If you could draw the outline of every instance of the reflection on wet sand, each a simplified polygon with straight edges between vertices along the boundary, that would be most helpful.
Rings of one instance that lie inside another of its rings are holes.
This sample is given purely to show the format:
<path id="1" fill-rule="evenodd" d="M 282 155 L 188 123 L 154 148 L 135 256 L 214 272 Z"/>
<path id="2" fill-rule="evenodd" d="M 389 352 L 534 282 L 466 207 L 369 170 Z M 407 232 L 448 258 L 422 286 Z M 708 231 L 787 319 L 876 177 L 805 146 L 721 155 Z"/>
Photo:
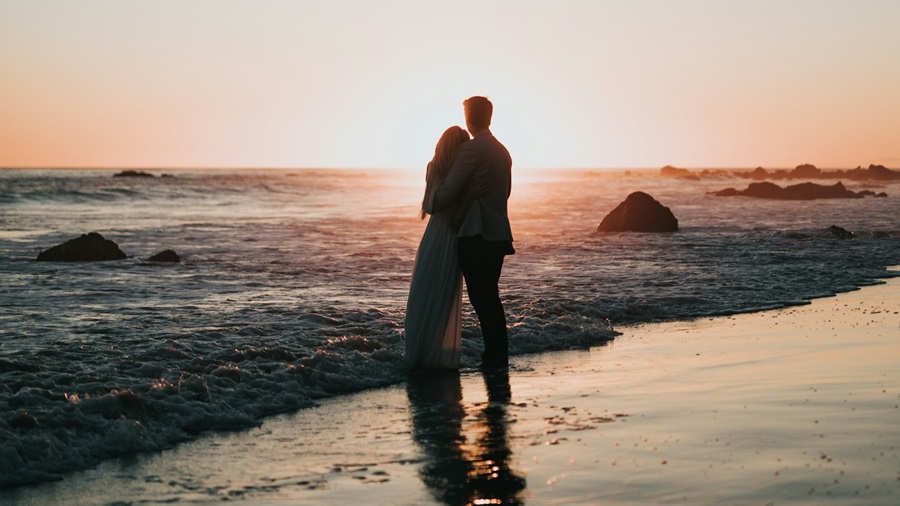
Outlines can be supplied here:
<path id="1" fill-rule="evenodd" d="M 489 402 L 482 405 L 465 407 L 463 403 L 460 377 L 457 372 L 429 372 L 411 377 L 408 383 L 408 395 L 412 416 L 413 438 L 425 453 L 425 460 L 420 471 L 421 478 L 433 496 L 445 504 L 456 505 L 523 504 L 522 494 L 526 485 L 525 478 L 515 473 L 510 467 L 512 453 L 509 447 L 507 408 L 511 397 L 508 372 L 483 373 Z"/>

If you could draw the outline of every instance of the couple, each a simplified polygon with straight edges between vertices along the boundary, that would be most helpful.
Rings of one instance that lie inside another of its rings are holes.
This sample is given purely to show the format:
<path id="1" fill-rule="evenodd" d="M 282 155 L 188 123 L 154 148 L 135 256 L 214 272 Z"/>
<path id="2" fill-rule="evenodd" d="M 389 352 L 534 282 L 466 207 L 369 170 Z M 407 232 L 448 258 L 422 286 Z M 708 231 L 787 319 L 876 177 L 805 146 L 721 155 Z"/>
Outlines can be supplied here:
<path id="1" fill-rule="evenodd" d="M 468 133 L 457 126 L 448 128 L 438 141 L 433 159 L 427 166 L 426 187 L 421 216 L 431 215 L 417 252 L 406 311 L 406 365 L 411 370 L 436 369 L 458 369 L 460 364 L 461 330 L 461 290 L 464 277 L 471 304 L 477 313 L 484 340 L 482 367 L 491 369 L 508 367 L 508 347 L 506 321 L 498 290 L 498 284 L 505 255 L 513 254 L 512 237 L 507 211 L 507 203 L 511 186 L 511 159 L 508 151 L 489 131 L 494 106 L 486 97 L 474 96 L 463 102 Z"/>

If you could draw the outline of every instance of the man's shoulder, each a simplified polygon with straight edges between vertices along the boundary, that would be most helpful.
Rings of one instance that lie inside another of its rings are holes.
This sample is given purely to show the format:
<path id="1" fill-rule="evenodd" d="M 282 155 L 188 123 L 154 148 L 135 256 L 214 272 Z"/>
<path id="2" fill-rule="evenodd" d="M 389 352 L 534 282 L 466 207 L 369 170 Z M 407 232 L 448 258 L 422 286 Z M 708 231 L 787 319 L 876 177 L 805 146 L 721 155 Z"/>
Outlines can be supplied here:
<path id="1" fill-rule="evenodd" d="M 486 137 L 484 151 L 491 153 L 491 157 L 511 158 L 508 149 L 495 137 L 492 135 Z"/>
<path id="2" fill-rule="evenodd" d="M 463 146 L 470 145 L 472 149 L 494 150 L 499 149 L 506 150 L 505 146 L 492 134 L 484 135 L 477 136 L 463 144 Z"/>

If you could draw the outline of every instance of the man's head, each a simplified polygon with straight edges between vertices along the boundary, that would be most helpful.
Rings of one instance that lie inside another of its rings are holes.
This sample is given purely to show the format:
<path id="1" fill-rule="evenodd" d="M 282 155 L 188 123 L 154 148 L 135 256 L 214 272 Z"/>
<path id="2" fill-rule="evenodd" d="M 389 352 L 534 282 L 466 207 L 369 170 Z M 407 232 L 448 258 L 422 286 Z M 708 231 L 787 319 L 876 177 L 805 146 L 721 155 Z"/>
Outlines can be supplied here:
<path id="1" fill-rule="evenodd" d="M 493 108 L 492 104 L 486 97 L 480 96 L 473 96 L 463 102 L 467 128 L 473 135 L 477 132 L 490 128 Z"/>

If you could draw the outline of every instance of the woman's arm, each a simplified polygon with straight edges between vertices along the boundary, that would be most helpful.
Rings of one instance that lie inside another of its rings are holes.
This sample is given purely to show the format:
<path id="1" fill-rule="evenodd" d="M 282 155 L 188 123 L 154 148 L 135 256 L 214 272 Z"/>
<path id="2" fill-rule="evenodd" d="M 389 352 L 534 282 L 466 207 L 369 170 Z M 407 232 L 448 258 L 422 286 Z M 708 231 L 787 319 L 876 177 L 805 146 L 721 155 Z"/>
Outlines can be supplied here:
<path id="1" fill-rule="evenodd" d="M 478 198 L 486 195 L 489 191 L 489 186 L 488 182 L 484 177 L 476 176 L 473 180 L 471 185 L 464 188 L 459 203 L 452 218 L 451 224 L 454 229 L 458 230 L 462 224 L 473 202 Z"/>
<path id="2" fill-rule="evenodd" d="M 457 156 L 447 176 L 436 189 L 432 202 L 432 207 L 434 211 L 440 210 L 455 201 L 461 201 L 462 193 L 465 186 L 472 180 L 478 160 L 478 154 L 473 141 L 463 143 Z"/>
<path id="3" fill-rule="evenodd" d="M 426 169 L 426 184 L 422 203 L 420 213 L 420 218 L 424 219 L 427 214 L 433 214 L 433 200 L 434 192 L 432 187 L 433 175 L 433 162 L 429 162 Z"/>

